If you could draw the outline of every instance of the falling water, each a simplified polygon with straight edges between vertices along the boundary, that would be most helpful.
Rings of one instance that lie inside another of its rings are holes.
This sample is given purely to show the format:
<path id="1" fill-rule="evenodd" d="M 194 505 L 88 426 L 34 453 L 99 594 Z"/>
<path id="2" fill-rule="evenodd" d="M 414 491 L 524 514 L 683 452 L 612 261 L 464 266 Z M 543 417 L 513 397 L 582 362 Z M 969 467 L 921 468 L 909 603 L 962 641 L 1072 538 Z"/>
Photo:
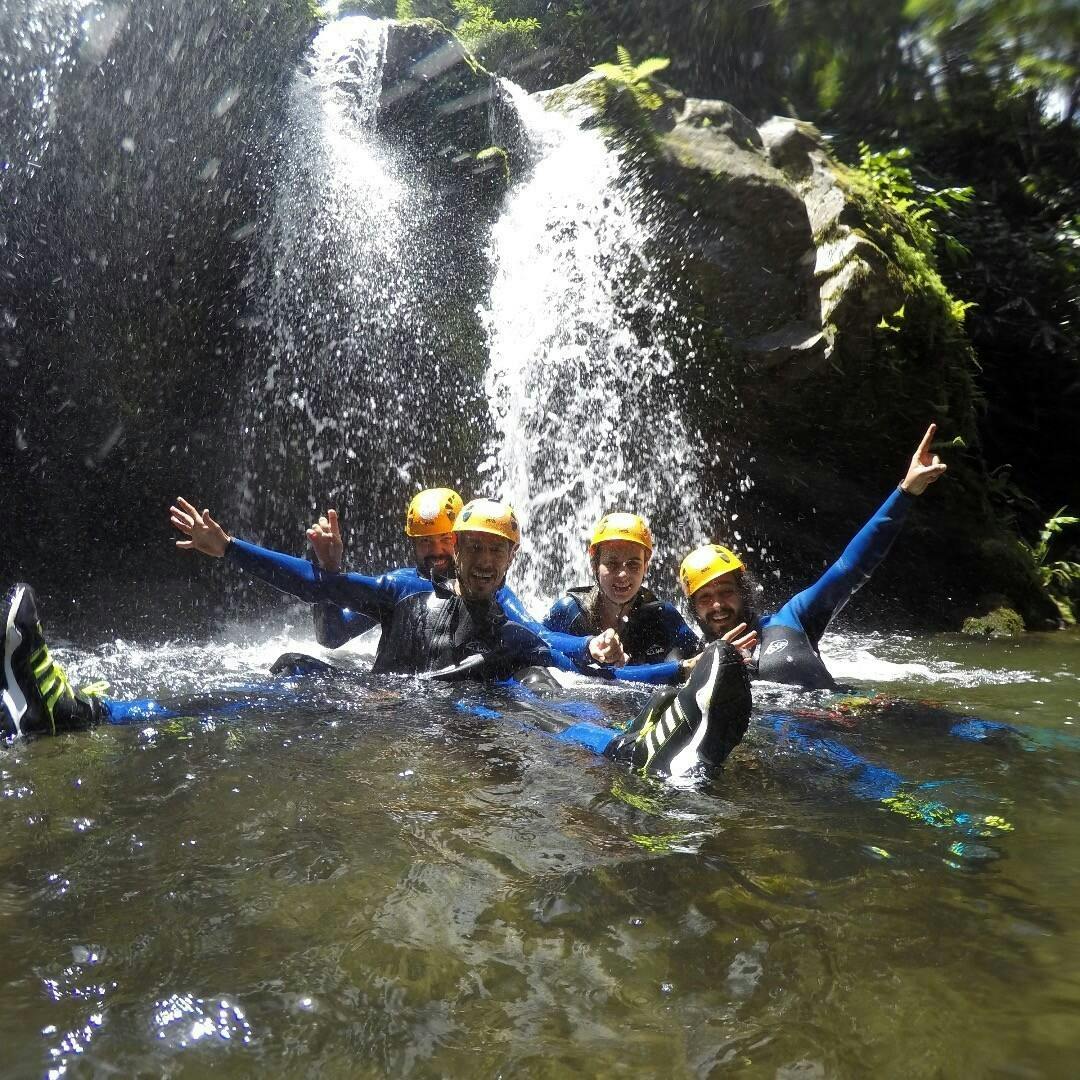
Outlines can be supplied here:
<path id="1" fill-rule="evenodd" d="M 305 505 L 337 505 L 365 535 L 364 558 L 400 558 L 400 525 L 396 510 L 420 484 L 448 482 L 455 440 L 453 410 L 443 399 L 451 380 L 437 318 L 444 290 L 455 286 L 440 261 L 446 247 L 437 240 L 447 214 L 439 193 L 425 183 L 376 129 L 387 36 L 386 22 L 356 16 L 329 23 L 315 39 L 306 64 L 293 83 L 279 162 L 275 168 L 273 217 L 258 269 L 249 281 L 257 297 L 253 322 L 266 341 L 249 380 L 251 395 L 244 417 L 245 441 L 249 447 L 243 495 L 247 523 L 280 523 Z M 363 519 L 365 507 L 378 508 L 373 519 Z"/>
<path id="2" fill-rule="evenodd" d="M 660 561 L 670 578 L 672 562 L 704 533 L 696 502 L 702 450 L 683 420 L 674 356 L 686 351 L 687 324 L 670 300 L 659 293 L 645 196 L 600 136 L 510 87 L 528 145 L 531 170 L 510 195 L 490 240 L 494 279 L 484 317 L 491 353 L 486 385 L 495 432 L 485 464 L 493 485 L 521 512 L 525 528 L 521 564 L 525 595 L 534 600 L 558 591 L 573 579 L 588 580 L 586 540 L 590 526 L 606 512 L 623 508 L 644 514 L 658 534 Z"/>
<path id="3" fill-rule="evenodd" d="M 76 59 L 76 45 L 91 59 L 107 50 L 118 21 L 106 11 L 96 11 L 83 18 L 84 9 L 89 8 L 89 0 L 53 0 L 47 3 L 14 0 L 9 11 L 6 3 L 0 25 L 0 191 L 6 195 L 10 186 L 34 175 L 49 147 L 50 135 L 56 121 L 55 93 L 60 80 Z"/>

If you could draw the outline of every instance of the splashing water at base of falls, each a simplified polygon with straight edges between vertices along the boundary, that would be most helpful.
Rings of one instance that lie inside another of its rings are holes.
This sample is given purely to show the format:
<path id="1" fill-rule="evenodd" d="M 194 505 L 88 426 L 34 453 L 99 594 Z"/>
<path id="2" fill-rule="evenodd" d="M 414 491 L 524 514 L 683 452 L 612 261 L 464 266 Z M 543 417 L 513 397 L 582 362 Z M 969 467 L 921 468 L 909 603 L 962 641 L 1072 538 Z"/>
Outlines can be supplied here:
<path id="1" fill-rule="evenodd" d="M 673 586 L 676 560 L 704 535 L 696 501 L 702 450 L 690 436 L 683 419 L 675 358 L 685 346 L 686 322 L 658 289 L 645 196 L 598 133 L 580 129 L 571 118 L 552 112 L 517 87 L 508 87 L 528 143 L 531 171 L 512 191 L 492 234 L 490 254 L 495 276 L 483 315 L 491 352 L 486 387 L 495 431 L 484 466 L 492 489 L 514 505 L 524 521 L 518 578 L 529 601 L 556 593 L 572 581 L 592 578 L 585 549 L 590 528 L 606 511 L 629 510 L 644 514 L 657 534 L 658 560 L 667 570 L 665 584 Z"/>

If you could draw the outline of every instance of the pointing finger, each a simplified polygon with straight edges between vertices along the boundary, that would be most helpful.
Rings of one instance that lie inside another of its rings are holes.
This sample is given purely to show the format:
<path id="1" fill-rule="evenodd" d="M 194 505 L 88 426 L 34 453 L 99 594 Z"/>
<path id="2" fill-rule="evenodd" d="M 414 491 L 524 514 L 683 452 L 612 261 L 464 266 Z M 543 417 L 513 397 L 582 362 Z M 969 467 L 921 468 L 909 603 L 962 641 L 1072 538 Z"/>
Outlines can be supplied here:
<path id="1" fill-rule="evenodd" d="M 916 452 L 918 456 L 928 453 L 932 441 L 937 428 L 935 423 L 931 423 L 922 439 Z"/>

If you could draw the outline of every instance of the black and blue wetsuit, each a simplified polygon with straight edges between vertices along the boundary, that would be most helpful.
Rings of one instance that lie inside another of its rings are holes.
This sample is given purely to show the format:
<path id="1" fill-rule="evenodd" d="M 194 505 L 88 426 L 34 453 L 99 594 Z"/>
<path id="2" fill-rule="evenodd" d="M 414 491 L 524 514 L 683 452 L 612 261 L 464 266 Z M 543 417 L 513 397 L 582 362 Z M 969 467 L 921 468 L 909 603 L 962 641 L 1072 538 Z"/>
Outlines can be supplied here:
<path id="1" fill-rule="evenodd" d="M 659 600 L 649 589 L 642 587 L 632 601 L 617 628 L 623 646 L 629 657 L 627 666 L 603 672 L 619 680 L 655 684 L 669 684 L 680 680 L 680 662 L 700 652 L 702 643 L 673 604 Z M 552 607 L 544 618 L 544 626 L 550 631 L 574 635 L 594 635 L 600 632 L 597 614 L 599 607 L 599 588 L 595 585 L 569 589 Z"/>
<path id="2" fill-rule="evenodd" d="M 914 498 L 897 487 L 847 546 L 838 560 L 811 586 L 792 597 L 774 614 L 759 617 L 752 627 L 758 630 L 757 677 L 764 680 L 799 685 L 808 689 L 836 689 L 837 685 L 821 660 L 818 649 L 820 640 L 832 619 L 868 579 L 887 554 L 906 520 Z"/>
<path id="3" fill-rule="evenodd" d="M 333 649 L 379 625 L 379 620 L 360 611 L 319 600 L 312 607 L 317 642 L 326 648 Z M 528 628 L 544 637 L 544 627 L 535 621 L 512 589 L 504 584 L 495 595 L 495 600 L 512 621 Z M 402 597 L 414 593 L 431 591 L 431 578 L 416 567 L 401 567 L 388 572 L 381 576 L 392 581 Z M 557 648 L 575 655 L 581 651 L 580 642 L 564 639 L 551 639 Z M 277 553 L 267 552 L 271 557 Z"/>
<path id="4" fill-rule="evenodd" d="M 397 604 L 411 595 L 431 594 L 435 587 L 432 581 L 414 568 L 401 568 L 375 577 L 358 573 L 332 574 L 308 560 L 277 552 L 234 538 L 226 549 L 225 558 L 234 565 L 276 588 L 309 603 L 320 604 L 324 613 L 335 607 L 343 611 L 343 622 L 333 627 L 340 633 L 347 627 L 360 633 L 379 623 L 386 630 Z M 591 673 L 596 667 L 587 653 L 589 638 L 551 631 L 531 618 L 519 599 L 504 585 L 496 595 L 496 600 L 511 621 L 525 627 L 541 638 L 553 652 L 565 655 L 580 669 Z"/>

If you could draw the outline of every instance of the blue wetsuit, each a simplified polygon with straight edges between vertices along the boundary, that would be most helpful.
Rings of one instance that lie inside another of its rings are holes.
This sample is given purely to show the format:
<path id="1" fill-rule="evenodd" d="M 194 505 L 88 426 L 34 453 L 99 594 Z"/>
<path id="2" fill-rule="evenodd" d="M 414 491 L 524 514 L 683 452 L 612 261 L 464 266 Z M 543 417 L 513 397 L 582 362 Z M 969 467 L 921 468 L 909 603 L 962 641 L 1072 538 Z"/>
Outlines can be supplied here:
<path id="1" fill-rule="evenodd" d="M 673 604 L 657 599 L 650 589 L 642 587 L 623 616 L 618 630 L 623 646 L 630 658 L 626 667 L 607 670 L 602 673 L 618 680 L 654 684 L 668 684 L 679 681 L 681 661 L 700 652 L 702 643 Z M 601 631 L 595 614 L 599 596 L 598 586 L 571 588 L 552 607 L 544 618 L 544 625 L 548 630 L 576 635 L 595 635 Z"/>
<path id="2" fill-rule="evenodd" d="M 274 587 L 307 602 L 333 605 L 348 612 L 348 618 L 359 634 L 379 622 L 386 630 L 396 605 L 409 596 L 434 591 L 433 582 L 414 568 L 402 568 L 377 576 L 355 573 L 331 574 L 307 560 L 272 551 L 234 537 L 226 549 L 225 558 L 233 564 Z M 496 595 L 496 600 L 510 619 L 538 635 L 553 651 L 566 655 L 579 669 L 591 672 L 595 667 L 588 653 L 589 638 L 551 631 L 531 618 L 519 599 L 504 585 Z M 368 621 L 366 626 L 357 621 L 362 618 Z"/>
<path id="3" fill-rule="evenodd" d="M 905 522 L 914 497 L 896 488 L 847 546 L 838 560 L 811 586 L 792 597 L 776 613 L 758 618 L 753 628 L 758 629 L 757 678 L 800 686 L 809 689 L 836 689 L 837 685 L 821 660 L 818 649 L 820 640 L 832 619 L 868 579 L 887 554 Z"/>

